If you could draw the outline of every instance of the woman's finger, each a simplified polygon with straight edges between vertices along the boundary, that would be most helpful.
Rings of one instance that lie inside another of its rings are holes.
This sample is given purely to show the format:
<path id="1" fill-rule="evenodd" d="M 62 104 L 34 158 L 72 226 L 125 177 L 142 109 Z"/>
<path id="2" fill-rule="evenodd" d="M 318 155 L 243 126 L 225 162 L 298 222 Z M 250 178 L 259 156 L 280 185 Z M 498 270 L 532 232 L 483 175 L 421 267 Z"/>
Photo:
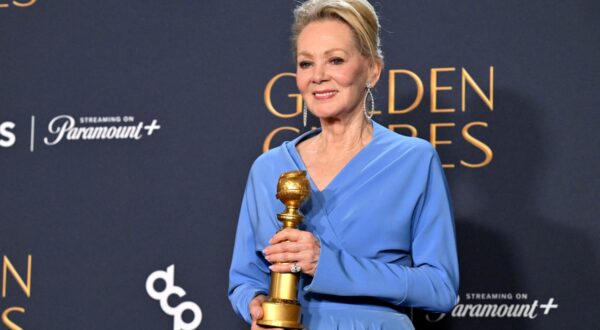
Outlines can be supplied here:
<path id="1" fill-rule="evenodd" d="M 291 268 L 293 265 L 293 263 L 286 263 L 284 264 L 276 264 L 269 266 L 269 269 L 273 272 L 285 273 L 289 273 L 291 272 Z M 315 268 L 316 264 L 314 264 L 303 262 L 297 262 L 296 264 L 301 267 L 301 272 L 308 275 L 313 276 L 315 272 Z"/>
<path id="2" fill-rule="evenodd" d="M 269 266 L 269 268 L 272 272 L 287 273 L 291 272 L 292 263 L 287 263 L 283 264 L 276 264 Z M 301 264 L 300 263 L 296 263 L 301 267 L 302 268 Z"/>
<path id="3" fill-rule="evenodd" d="M 284 252 L 280 253 L 277 253 L 266 255 L 265 258 L 268 261 L 272 263 L 283 262 L 295 262 L 299 261 L 302 254 L 303 253 L 297 252 Z"/>
<path id="4" fill-rule="evenodd" d="M 252 308 L 251 306 L 251 311 L 250 311 L 252 319 L 255 320 L 261 319 L 262 317 L 262 308 L 259 306 L 253 306 Z"/>
<path id="5" fill-rule="evenodd" d="M 286 228 L 277 233 L 273 236 L 269 242 L 270 243 L 274 245 L 280 242 L 289 241 L 297 241 L 300 236 L 301 238 L 303 231 L 297 230 L 299 229 Z"/>
<path id="6" fill-rule="evenodd" d="M 267 256 L 271 254 L 289 252 L 299 252 L 306 248 L 306 245 L 301 243 L 287 241 L 285 242 L 277 243 L 277 244 L 269 246 L 263 250 L 263 253 Z"/>
<path id="7" fill-rule="evenodd" d="M 263 295 L 257 295 L 256 297 L 252 299 L 249 305 L 250 314 L 252 319 L 253 320 L 257 320 L 262 318 L 263 316 L 262 304 L 266 299 L 267 298 Z"/>

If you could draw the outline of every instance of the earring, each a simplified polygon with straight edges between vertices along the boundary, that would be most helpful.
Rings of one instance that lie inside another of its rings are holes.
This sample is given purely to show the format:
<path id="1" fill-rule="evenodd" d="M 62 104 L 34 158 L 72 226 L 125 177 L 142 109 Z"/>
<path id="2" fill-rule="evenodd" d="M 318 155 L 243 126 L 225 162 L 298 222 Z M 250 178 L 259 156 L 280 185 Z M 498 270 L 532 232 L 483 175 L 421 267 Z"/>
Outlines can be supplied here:
<path id="1" fill-rule="evenodd" d="M 303 105 L 303 126 L 306 127 L 307 125 L 307 111 L 308 113 L 307 107 L 305 102 Z"/>
<path id="2" fill-rule="evenodd" d="M 375 110 L 374 103 L 374 98 L 371 90 L 372 86 L 370 82 L 367 82 L 367 86 L 366 87 L 367 89 L 365 97 L 363 111 L 364 109 L 364 114 L 367 120 L 371 119 L 373 115 Z M 367 109 L 367 101 L 370 97 L 370 107 L 368 111 Z"/>

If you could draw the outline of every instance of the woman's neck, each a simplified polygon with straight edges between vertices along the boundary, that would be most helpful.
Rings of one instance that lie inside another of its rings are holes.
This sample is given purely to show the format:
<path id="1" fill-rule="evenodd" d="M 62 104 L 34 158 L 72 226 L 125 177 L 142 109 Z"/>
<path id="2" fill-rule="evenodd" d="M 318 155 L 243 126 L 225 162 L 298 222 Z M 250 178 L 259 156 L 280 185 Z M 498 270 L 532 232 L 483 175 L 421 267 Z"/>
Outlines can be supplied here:
<path id="1" fill-rule="evenodd" d="M 315 146 L 319 152 L 339 152 L 360 150 L 370 142 L 373 134 L 373 127 L 370 121 L 366 120 L 362 111 L 356 111 L 353 115 L 345 118 L 341 118 L 329 119 L 325 118 L 320 120 L 322 130 L 315 142 Z"/>

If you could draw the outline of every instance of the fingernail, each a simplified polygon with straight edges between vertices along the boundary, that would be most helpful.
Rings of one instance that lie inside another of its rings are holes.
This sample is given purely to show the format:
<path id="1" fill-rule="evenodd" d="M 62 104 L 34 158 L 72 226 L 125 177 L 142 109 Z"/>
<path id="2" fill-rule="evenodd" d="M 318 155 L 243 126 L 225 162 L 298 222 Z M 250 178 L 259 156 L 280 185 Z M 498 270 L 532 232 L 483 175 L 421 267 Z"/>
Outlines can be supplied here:
<path id="1" fill-rule="evenodd" d="M 272 265 L 268 267 L 270 268 L 268 269 L 273 270 L 274 266 Z"/>

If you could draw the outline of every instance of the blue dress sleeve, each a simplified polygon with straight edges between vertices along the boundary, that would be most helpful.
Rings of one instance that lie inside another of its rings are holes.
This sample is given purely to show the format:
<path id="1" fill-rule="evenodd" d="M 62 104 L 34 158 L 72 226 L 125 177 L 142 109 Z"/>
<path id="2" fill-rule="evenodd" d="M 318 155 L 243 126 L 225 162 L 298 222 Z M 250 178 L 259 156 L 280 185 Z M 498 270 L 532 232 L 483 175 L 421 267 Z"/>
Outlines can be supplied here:
<path id="1" fill-rule="evenodd" d="M 372 296 L 399 306 L 412 307 L 439 312 L 449 311 L 456 304 L 459 281 L 459 276 L 453 216 L 445 177 L 437 154 L 433 148 L 429 146 L 426 161 L 423 165 L 428 166 L 427 177 L 423 179 L 423 186 L 420 190 L 420 197 L 413 213 L 411 224 L 411 253 L 413 265 L 407 266 L 395 263 L 387 263 L 379 260 L 352 255 L 346 251 L 321 241 L 321 252 L 316 272 L 310 284 L 303 289 L 307 291 L 340 296 Z"/>
<path id="2" fill-rule="evenodd" d="M 246 322 L 251 323 L 251 317 L 249 311 L 249 303 L 258 294 L 267 294 L 270 279 L 269 270 L 260 252 L 256 250 L 254 226 L 257 222 L 258 215 L 254 181 L 253 176 L 251 171 L 247 184 L 242 202 L 235 239 L 232 261 L 229 276 L 229 281 L 228 296 L 235 312 L 243 318 Z"/>

